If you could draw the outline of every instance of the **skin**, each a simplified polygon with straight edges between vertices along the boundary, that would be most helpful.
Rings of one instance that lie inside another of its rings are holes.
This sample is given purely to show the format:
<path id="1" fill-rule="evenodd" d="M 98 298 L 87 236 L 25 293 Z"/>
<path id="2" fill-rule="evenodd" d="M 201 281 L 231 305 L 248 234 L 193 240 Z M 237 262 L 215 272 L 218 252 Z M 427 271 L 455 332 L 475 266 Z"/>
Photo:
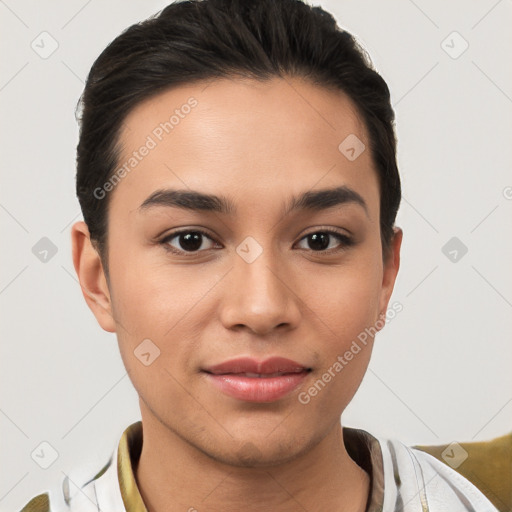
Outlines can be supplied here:
<path id="1" fill-rule="evenodd" d="M 126 118 L 121 134 L 123 163 L 170 114 L 193 96 L 199 103 L 110 193 L 108 233 L 110 277 L 108 281 L 83 221 L 72 225 L 73 262 L 86 300 L 102 329 L 117 334 L 121 356 L 139 397 L 143 426 L 143 448 L 135 476 L 148 511 L 228 511 L 364 510 L 369 492 L 369 475 L 346 454 L 339 418 L 363 380 L 371 354 L 373 339 L 306 405 L 299 402 L 297 394 L 310 388 L 367 327 L 374 326 L 386 311 L 398 271 L 402 231 L 396 227 L 388 258 L 383 258 L 379 222 L 379 184 L 369 149 L 350 162 L 337 147 L 351 133 L 368 145 L 367 131 L 350 99 L 338 91 L 330 91 L 295 77 L 264 82 L 235 78 L 178 87 L 139 104 Z M 241 355 L 263 359 L 275 355 L 287 357 L 314 369 L 293 393 L 272 403 L 251 403 L 229 397 L 210 385 L 200 369 Z M 237 209 L 236 215 L 159 206 L 140 211 L 139 206 L 152 192 L 165 187 L 192 189 L 229 197 Z M 353 201 L 320 211 L 299 211 L 283 217 L 283 208 L 294 194 L 343 185 L 350 187 L 364 199 L 368 211 Z M 160 240 L 178 228 L 202 228 L 208 232 L 199 250 L 186 252 L 179 236 L 166 242 L 184 254 L 167 252 Z M 332 235 L 329 239 L 330 254 L 315 248 L 305 235 L 322 232 L 323 227 L 351 236 L 355 243 L 349 247 Z M 133 354 L 138 345 L 148 337 L 160 349 L 160 355 L 147 367 Z M 254 238 L 264 251 L 249 264 L 235 250 L 248 235 Z"/>

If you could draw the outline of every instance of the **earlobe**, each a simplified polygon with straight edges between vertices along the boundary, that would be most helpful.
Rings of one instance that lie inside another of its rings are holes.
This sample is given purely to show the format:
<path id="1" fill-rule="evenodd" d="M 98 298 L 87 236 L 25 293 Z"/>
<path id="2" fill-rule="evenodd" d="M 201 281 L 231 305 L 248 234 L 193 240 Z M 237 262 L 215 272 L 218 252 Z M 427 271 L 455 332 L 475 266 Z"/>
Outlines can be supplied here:
<path id="1" fill-rule="evenodd" d="M 109 289 L 99 254 L 94 247 L 91 241 L 89 231 L 87 226 L 84 221 L 79 221 L 72 226 L 71 231 L 71 240 L 74 266 L 85 300 L 102 328 L 109 332 L 116 332 L 116 325 L 112 313 L 112 307 Z"/>
<path id="2" fill-rule="evenodd" d="M 391 242 L 388 255 L 384 262 L 382 286 L 381 291 L 381 298 L 379 308 L 379 314 L 385 318 L 389 301 L 393 291 L 400 264 L 400 252 L 403 236 L 403 232 L 401 228 L 395 227 L 393 238 Z"/>

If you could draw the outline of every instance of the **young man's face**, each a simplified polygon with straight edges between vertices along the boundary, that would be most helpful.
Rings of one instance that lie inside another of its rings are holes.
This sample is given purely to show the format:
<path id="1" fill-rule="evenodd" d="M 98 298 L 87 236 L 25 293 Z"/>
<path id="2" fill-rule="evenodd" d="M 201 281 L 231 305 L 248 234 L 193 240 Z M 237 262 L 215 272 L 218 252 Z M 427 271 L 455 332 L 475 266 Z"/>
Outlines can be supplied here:
<path id="1" fill-rule="evenodd" d="M 350 100 L 339 92 L 331 92 L 296 79 L 274 79 L 266 83 L 237 79 L 183 86 L 156 96 L 135 108 L 126 119 L 121 136 L 123 149 L 118 168 L 134 157 L 109 197 L 108 250 L 110 280 L 108 289 L 95 252 L 90 249 L 83 222 L 73 226 L 75 261 L 88 302 L 103 329 L 117 333 L 121 356 L 139 396 L 143 422 L 164 425 L 168 430 L 204 453 L 229 464 L 273 464 L 294 458 L 322 440 L 334 427 L 359 386 L 369 361 L 373 341 L 369 336 L 349 360 L 344 356 L 365 329 L 382 325 L 380 314 L 385 313 L 398 268 L 401 233 L 396 234 L 390 259 L 383 262 L 380 238 L 378 177 L 371 158 L 367 133 Z M 208 374 L 205 369 L 236 357 L 249 357 L 261 361 L 274 356 L 286 357 L 311 370 L 296 380 L 296 386 L 284 394 L 265 393 L 263 379 L 235 377 L 235 386 L 247 386 L 254 391 L 235 395 L 218 385 L 226 379 Z M 158 203 L 140 207 L 154 192 L 166 189 L 214 195 L 230 202 L 231 211 L 191 209 Z M 344 197 L 321 207 L 287 210 L 293 199 L 305 194 L 345 186 Z M 182 236 L 168 237 L 175 231 L 185 231 Z M 354 135 L 367 146 L 362 151 Z M 201 229 L 207 236 L 194 234 Z"/>

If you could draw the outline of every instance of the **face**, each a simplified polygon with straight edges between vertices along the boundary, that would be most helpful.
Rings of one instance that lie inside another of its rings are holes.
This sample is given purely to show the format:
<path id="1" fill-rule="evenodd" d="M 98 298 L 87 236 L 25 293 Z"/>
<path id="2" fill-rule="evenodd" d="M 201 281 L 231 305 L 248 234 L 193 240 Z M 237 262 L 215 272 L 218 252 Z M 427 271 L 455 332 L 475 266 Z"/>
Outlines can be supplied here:
<path id="1" fill-rule="evenodd" d="M 340 92 L 329 91 L 296 78 L 276 79 L 266 82 L 232 79 L 179 87 L 144 102 L 128 115 L 121 134 L 123 150 L 118 167 L 128 163 L 116 182 L 106 186 L 109 195 L 108 254 L 110 277 L 108 289 L 104 278 L 95 281 L 77 258 L 80 251 L 87 252 L 91 268 L 98 270 L 96 255 L 85 240 L 81 250 L 75 242 L 75 266 L 84 272 L 84 282 L 95 290 L 86 297 L 103 329 L 116 333 L 123 361 L 139 396 L 143 421 L 158 421 L 190 444 L 217 459 L 234 465 L 278 463 L 300 455 L 324 438 L 335 425 L 360 384 L 368 365 L 373 342 L 369 336 L 356 353 L 353 343 L 368 327 L 383 327 L 380 315 L 386 310 L 398 268 L 399 236 L 395 237 L 391 258 L 383 262 L 380 233 L 378 177 L 368 148 L 362 151 L 357 139 L 369 147 L 367 131 L 350 100 Z M 234 396 L 204 369 L 241 356 L 262 361 L 274 356 L 285 357 L 308 369 L 286 393 Z M 192 191 L 218 199 L 188 196 Z"/>

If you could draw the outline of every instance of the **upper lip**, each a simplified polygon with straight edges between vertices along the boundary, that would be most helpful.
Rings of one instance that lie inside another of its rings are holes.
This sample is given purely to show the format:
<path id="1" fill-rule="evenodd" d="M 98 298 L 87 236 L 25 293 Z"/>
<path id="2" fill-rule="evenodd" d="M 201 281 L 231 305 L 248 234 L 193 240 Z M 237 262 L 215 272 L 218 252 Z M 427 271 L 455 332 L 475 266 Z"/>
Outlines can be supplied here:
<path id="1" fill-rule="evenodd" d="M 247 357 L 241 357 L 222 362 L 222 363 L 205 368 L 204 371 L 215 374 L 222 374 L 251 373 L 262 374 L 285 373 L 297 373 L 311 369 L 293 360 L 282 357 L 272 357 L 263 361 L 259 361 L 253 358 Z"/>

